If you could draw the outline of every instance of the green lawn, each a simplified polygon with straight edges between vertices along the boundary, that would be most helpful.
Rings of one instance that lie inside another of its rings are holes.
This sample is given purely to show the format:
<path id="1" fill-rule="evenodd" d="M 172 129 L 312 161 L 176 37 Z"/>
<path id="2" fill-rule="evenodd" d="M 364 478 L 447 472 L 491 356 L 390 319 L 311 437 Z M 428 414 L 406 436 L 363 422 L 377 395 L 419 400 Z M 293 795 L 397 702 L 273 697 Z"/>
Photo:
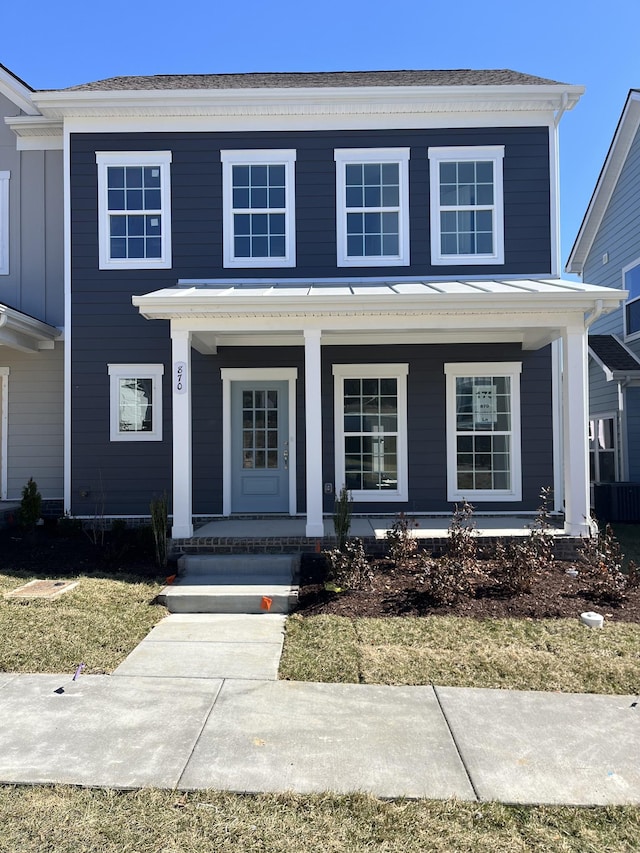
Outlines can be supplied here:
<path id="1" fill-rule="evenodd" d="M 490 619 L 484 620 L 451 617 L 349 618 L 326 616 L 306 617 L 293 616 L 288 621 L 279 677 L 294 680 L 306 681 L 455 686 L 620 694 L 636 694 L 640 688 L 640 624 L 607 622 L 603 630 L 588 629 L 577 620 Z"/>
<path id="2" fill-rule="evenodd" d="M 640 834 L 640 811 L 631 807 L 580 809 L 564 807 L 510 807 L 498 804 L 410 801 L 381 801 L 361 795 L 346 796 L 242 795 L 202 792 L 183 795 L 175 792 L 147 790 L 128 792 L 37 787 L 30 788 L 0 787 L 0 815 L 3 827 L 0 837 L 0 853 L 214 853 L 263 851 L 267 853 L 332 853 L 336 851 L 380 851 L 384 853 L 480 853 L 542 851 L 589 853 L 637 851 Z"/>
<path id="3" fill-rule="evenodd" d="M 7 600 L 2 595 L 34 578 L 13 573 L 0 575 L 0 671 L 46 673 L 73 672 L 80 663 L 86 664 L 85 674 L 111 672 L 166 614 L 165 608 L 151 603 L 162 587 L 156 582 L 142 582 L 137 577 L 122 575 L 111 578 L 83 576 L 78 577 L 79 585 L 74 589 L 51 601 L 39 600 Z"/>

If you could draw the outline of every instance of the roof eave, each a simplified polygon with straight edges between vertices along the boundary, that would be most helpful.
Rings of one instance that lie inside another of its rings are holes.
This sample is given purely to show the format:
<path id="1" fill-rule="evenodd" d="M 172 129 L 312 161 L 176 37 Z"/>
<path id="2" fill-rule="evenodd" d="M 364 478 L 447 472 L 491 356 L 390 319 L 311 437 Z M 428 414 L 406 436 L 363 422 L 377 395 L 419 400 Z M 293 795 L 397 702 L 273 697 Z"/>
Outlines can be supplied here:
<path id="1" fill-rule="evenodd" d="M 616 186 L 630 148 L 640 125 L 640 90 L 630 89 L 624 107 L 584 216 L 573 245 L 565 268 L 566 272 L 582 275 L 584 266 L 609 203 Z"/>
<path id="2" fill-rule="evenodd" d="M 86 91 L 61 90 L 36 92 L 32 99 L 43 114 L 50 118 L 90 115 L 105 109 L 128 111 L 155 109 L 161 113 L 170 115 L 179 107 L 181 111 L 190 108 L 206 109 L 227 108 L 236 105 L 248 110 L 253 105 L 281 105 L 290 107 L 297 104 L 334 105 L 336 110 L 344 111 L 346 105 L 364 101 L 370 104 L 402 103 L 452 109 L 462 109 L 470 102 L 486 109 L 499 109 L 501 104 L 513 110 L 518 104 L 520 109 L 554 112 L 563 109 L 573 109 L 585 87 L 560 84 L 509 85 L 332 87 L 228 89 L 170 89 Z"/>

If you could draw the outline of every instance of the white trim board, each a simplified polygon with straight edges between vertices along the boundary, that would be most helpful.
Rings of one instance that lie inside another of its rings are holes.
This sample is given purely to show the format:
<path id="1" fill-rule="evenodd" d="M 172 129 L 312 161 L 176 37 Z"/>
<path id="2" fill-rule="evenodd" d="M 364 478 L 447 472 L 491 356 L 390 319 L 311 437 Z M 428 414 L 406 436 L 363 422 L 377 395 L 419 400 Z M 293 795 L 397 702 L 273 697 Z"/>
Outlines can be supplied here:
<path id="1" fill-rule="evenodd" d="M 8 387 L 10 368 L 0 366 L 0 500 L 7 500 L 8 487 Z"/>

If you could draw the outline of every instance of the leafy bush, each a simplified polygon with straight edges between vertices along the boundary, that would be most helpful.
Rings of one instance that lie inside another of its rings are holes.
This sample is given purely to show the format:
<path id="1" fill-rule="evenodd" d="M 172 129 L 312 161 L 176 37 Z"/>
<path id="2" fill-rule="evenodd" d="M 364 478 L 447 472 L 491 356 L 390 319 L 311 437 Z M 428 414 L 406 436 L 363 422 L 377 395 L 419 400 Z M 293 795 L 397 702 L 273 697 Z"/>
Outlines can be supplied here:
<path id="1" fill-rule="evenodd" d="M 396 518 L 392 526 L 385 534 L 388 546 L 388 553 L 395 566 L 399 568 L 405 568 L 414 556 L 418 548 L 418 540 L 411 535 L 411 529 L 418 527 L 418 523 L 414 520 L 408 518 L 402 511 Z"/>
<path id="2" fill-rule="evenodd" d="M 471 595 L 473 588 L 473 581 L 476 575 L 475 561 L 462 561 L 446 554 L 436 560 L 426 555 L 420 555 L 419 560 L 424 572 L 424 582 L 429 596 L 435 603 L 443 605 L 452 605 L 458 602 L 462 597 Z"/>
<path id="3" fill-rule="evenodd" d="M 158 566 L 163 569 L 167 566 L 168 560 L 168 542 L 167 538 L 168 516 L 168 499 L 165 491 L 161 498 L 153 498 L 150 504 L 151 526 L 153 534 L 156 561 Z"/>
<path id="4" fill-rule="evenodd" d="M 465 500 L 461 505 L 456 504 L 449 528 L 449 543 L 447 553 L 437 560 L 424 555 L 419 555 L 419 564 L 424 573 L 424 582 L 430 598 L 437 604 L 450 605 L 457 603 L 461 597 L 471 595 L 474 587 L 474 580 L 478 574 L 477 563 L 477 547 L 475 525 L 472 518 L 474 507 Z"/>
<path id="5" fill-rule="evenodd" d="M 345 486 L 343 486 L 336 497 L 333 518 L 334 528 L 337 539 L 338 549 L 343 550 L 348 537 L 351 524 L 351 516 L 352 496 Z"/>
<path id="6" fill-rule="evenodd" d="M 21 503 L 19 511 L 19 518 L 21 526 L 30 532 L 34 532 L 41 515 L 42 502 L 42 498 L 35 481 L 30 477 L 26 485 L 23 487 Z"/>
<path id="7" fill-rule="evenodd" d="M 509 593 L 527 593 L 531 591 L 535 579 L 541 572 L 550 568 L 553 562 L 553 538 L 550 532 L 551 522 L 550 509 L 551 487 L 544 487 L 540 493 L 541 502 L 531 529 L 529 536 L 524 539 L 512 539 L 506 546 L 499 542 L 496 548 L 495 558 L 498 564 L 494 577 L 500 588 Z"/>
<path id="8" fill-rule="evenodd" d="M 373 570 L 366 557 L 362 540 L 356 538 L 345 541 L 343 549 L 334 549 L 323 552 L 328 565 L 328 579 L 336 591 L 347 589 L 363 589 L 371 587 L 373 576 Z"/>
<path id="9" fill-rule="evenodd" d="M 619 544 L 610 526 L 608 524 L 603 531 L 599 529 L 596 535 L 584 540 L 580 547 L 581 565 L 580 574 L 586 581 L 590 592 L 595 598 L 612 602 L 620 601 L 623 597 L 628 584 L 627 576 L 622 572 L 623 559 Z M 632 582 L 635 582 L 635 568 L 632 574 Z"/>

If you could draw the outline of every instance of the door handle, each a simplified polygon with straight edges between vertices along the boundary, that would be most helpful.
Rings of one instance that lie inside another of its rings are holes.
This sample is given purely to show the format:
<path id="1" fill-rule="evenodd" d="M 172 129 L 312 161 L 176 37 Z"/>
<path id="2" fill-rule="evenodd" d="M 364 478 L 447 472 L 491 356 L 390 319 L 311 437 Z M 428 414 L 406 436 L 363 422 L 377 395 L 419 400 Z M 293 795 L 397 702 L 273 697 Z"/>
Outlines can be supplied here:
<path id="1" fill-rule="evenodd" d="M 288 464 L 289 452 L 286 448 L 283 452 L 284 466 L 285 470 L 289 469 L 288 468 Z"/>

